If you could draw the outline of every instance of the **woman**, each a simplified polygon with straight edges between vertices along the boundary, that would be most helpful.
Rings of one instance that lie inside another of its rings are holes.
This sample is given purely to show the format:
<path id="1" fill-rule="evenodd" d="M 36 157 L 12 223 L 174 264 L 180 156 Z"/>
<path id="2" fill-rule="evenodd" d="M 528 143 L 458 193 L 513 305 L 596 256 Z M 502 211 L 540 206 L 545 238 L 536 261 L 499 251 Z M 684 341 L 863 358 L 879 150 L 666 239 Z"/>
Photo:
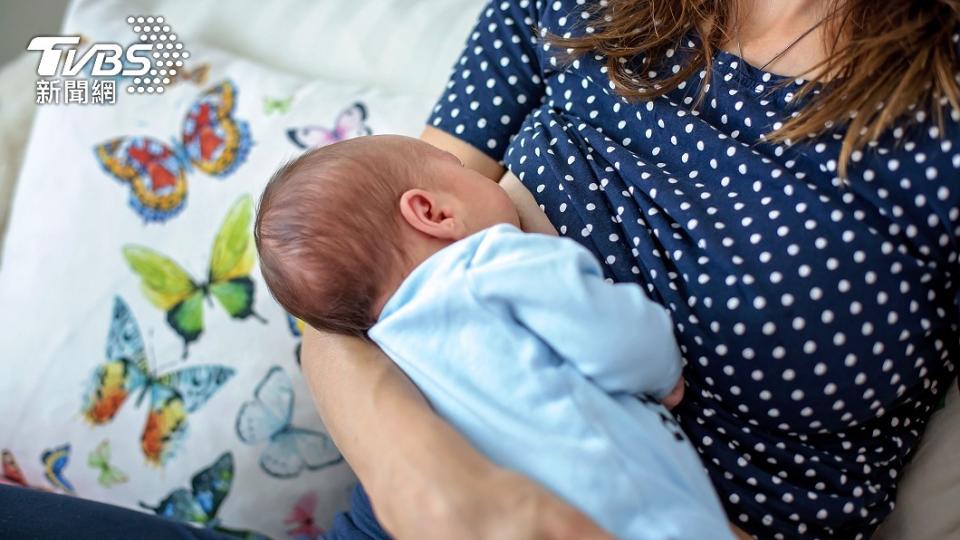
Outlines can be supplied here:
<path id="1" fill-rule="evenodd" d="M 485 9 L 422 137 L 494 180 L 503 177 L 529 229 L 555 228 L 589 247 L 605 264 L 609 278 L 638 282 L 671 311 L 685 361 L 686 397 L 674 411 L 701 455 L 733 524 L 758 537 L 866 537 L 892 508 L 897 480 L 939 394 L 952 377 L 957 331 L 957 238 L 960 221 L 960 111 L 956 76 L 960 1 L 904 1 L 878 7 L 869 0 L 694 1 L 620 0 L 495 0 Z M 432 413 L 417 391 L 378 349 L 361 341 L 309 332 L 304 337 L 303 364 L 322 416 L 341 449 L 364 483 L 387 530 L 400 537 L 513 538 L 581 538 L 601 534 L 583 516 L 528 481 L 492 465 Z"/>

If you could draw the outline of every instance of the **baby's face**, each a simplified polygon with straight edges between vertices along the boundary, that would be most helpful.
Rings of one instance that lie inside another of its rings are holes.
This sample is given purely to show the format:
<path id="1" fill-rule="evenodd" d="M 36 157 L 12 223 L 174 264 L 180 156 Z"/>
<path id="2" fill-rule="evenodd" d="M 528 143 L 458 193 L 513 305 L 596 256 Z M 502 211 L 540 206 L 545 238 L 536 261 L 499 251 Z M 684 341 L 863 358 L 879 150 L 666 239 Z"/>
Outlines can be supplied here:
<path id="1" fill-rule="evenodd" d="M 431 157 L 430 169 L 436 180 L 443 189 L 461 201 L 460 217 L 468 235 L 497 224 L 508 223 L 520 228 L 519 218 L 515 205 L 498 183 L 483 175 L 464 166 L 456 156 L 443 150 L 435 149 L 435 157 Z"/>

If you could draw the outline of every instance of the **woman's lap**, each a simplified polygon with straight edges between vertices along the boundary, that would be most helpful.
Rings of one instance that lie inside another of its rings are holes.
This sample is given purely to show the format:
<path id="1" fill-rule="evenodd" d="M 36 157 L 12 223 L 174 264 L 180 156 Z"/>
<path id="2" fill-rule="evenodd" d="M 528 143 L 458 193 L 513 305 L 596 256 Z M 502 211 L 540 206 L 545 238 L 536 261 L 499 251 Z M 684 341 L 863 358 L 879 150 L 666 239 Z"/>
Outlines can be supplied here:
<path id="1" fill-rule="evenodd" d="M 8 485 L 0 484 L 0 529 L 7 538 L 57 538 L 68 537 L 72 539 L 147 538 L 153 540 L 176 539 L 219 540 L 226 538 L 215 531 L 200 528 L 137 511 L 65 495 Z"/>
<path id="2" fill-rule="evenodd" d="M 145 513 L 75 497 L 14 486 L 0 484 L 0 529 L 5 537 L 18 538 L 53 538 L 68 537 L 72 539 L 147 538 L 154 540 L 174 539 L 221 540 L 227 537 L 209 529 L 204 529 Z M 336 516 L 331 527 L 323 537 L 328 540 L 390 540 L 389 536 L 375 519 L 370 501 L 361 485 L 357 484 L 351 497 L 351 509 Z"/>

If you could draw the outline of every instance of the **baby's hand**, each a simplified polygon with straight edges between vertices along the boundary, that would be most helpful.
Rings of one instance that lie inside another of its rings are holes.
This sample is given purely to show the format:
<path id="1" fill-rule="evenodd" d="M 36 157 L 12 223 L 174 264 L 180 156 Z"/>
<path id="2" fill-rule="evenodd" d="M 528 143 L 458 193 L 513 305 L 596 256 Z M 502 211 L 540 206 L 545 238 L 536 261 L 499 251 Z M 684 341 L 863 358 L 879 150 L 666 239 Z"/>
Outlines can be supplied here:
<path id="1" fill-rule="evenodd" d="M 660 401 L 667 409 L 671 410 L 682 401 L 684 394 L 685 381 L 683 377 L 681 376 L 677 384 L 669 394 Z"/>

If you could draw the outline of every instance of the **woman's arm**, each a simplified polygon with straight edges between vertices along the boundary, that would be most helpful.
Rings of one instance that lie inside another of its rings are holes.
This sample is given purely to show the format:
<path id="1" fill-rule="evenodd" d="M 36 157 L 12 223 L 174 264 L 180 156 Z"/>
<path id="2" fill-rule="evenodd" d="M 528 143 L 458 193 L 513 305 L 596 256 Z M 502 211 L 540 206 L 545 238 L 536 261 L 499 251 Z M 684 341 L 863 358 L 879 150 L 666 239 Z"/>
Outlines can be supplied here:
<path id="1" fill-rule="evenodd" d="M 316 405 L 330 434 L 366 488 L 378 519 L 389 532 L 399 538 L 489 538 L 506 539 L 539 538 L 550 539 L 609 538 L 588 518 L 535 483 L 518 474 L 496 466 L 471 447 L 453 428 L 440 419 L 405 375 L 375 345 L 360 339 L 318 332 L 309 327 L 303 332 L 302 367 Z M 457 155 L 466 164 L 496 181 L 504 170 L 495 161 L 470 146 L 441 131 L 427 127 L 422 139 Z"/>
<path id="2" fill-rule="evenodd" d="M 303 335 L 302 365 L 317 406 L 328 431 L 365 486 L 379 521 L 396 538 L 528 539 L 602 539 L 610 538 L 584 515 L 525 477 L 493 465 L 436 415 L 413 384 L 376 346 L 357 338 L 323 334 L 307 327 Z"/>
<path id="3" fill-rule="evenodd" d="M 466 168 L 472 169 L 495 181 L 500 180 L 505 170 L 498 162 L 467 143 L 439 129 L 427 125 L 419 138 L 431 144 L 436 147 L 449 152 L 458 157 Z"/>
<path id="4" fill-rule="evenodd" d="M 517 177 L 487 155 L 459 139 L 431 126 L 427 126 L 421 135 L 421 139 L 437 147 L 450 152 L 459 157 L 466 167 L 477 171 L 493 180 L 497 180 L 501 186 L 505 190 L 517 209 L 523 230 L 527 232 L 534 232 L 558 236 L 557 232 L 538 205 L 530 192 L 525 188 Z"/>

